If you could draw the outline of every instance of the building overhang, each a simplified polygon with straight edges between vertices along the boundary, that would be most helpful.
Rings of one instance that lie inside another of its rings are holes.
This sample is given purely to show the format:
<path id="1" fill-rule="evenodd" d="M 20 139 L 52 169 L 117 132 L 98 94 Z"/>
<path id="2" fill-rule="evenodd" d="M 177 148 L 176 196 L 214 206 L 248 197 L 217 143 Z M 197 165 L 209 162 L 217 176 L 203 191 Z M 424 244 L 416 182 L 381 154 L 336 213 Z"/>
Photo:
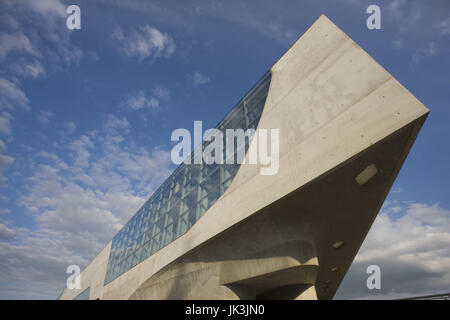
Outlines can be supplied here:
<path id="1" fill-rule="evenodd" d="M 104 281 L 111 243 L 98 255 L 82 274 L 83 288 L 91 287 L 91 299 L 166 298 L 197 298 L 201 291 L 195 279 L 215 279 L 204 293 L 209 298 L 257 297 L 262 298 L 296 296 L 314 296 L 305 285 L 314 287 L 318 299 L 331 299 L 352 262 L 392 185 L 428 113 L 428 109 L 344 33 L 327 18 L 322 15 L 270 70 L 272 78 L 266 102 L 257 129 L 276 129 L 280 130 L 279 171 L 274 175 L 260 175 L 260 165 L 241 165 L 230 186 L 189 231 L 129 270 L 105 285 Z M 61 298 L 72 298 L 78 293 L 65 290 Z M 214 286 L 219 288 L 216 296 L 211 293 Z M 277 283 L 286 290 L 278 290 Z M 195 286 L 197 293 L 190 293 Z M 300 254 L 295 248 L 303 248 Z M 239 269 L 249 271 L 240 274 Z"/>

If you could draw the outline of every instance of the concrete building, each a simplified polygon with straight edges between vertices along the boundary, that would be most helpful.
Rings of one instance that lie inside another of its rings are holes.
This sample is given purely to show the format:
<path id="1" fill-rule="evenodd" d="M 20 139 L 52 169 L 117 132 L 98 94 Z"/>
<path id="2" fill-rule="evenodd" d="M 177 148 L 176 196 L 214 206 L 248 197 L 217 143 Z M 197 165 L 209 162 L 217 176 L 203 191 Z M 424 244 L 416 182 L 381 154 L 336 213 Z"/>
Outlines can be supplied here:
<path id="1" fill-rule="evenodd" d="M 131 219 L 82 272 L 80 290 L 64 290 L 60 299 L 88 298 L 93 299 L 331 299 L 345 275 L 386 197 L 428 113 L 428 109 L 344 33 L 323 14 L 293 45 L 216 127 L 222 130 L 232 128 L 279 129 L 279 172 L 274 175 L 260 175 L 260 165 L 193 165 L 181 164 Z M 244 147 L 251 147 L 253 140 Z"/>

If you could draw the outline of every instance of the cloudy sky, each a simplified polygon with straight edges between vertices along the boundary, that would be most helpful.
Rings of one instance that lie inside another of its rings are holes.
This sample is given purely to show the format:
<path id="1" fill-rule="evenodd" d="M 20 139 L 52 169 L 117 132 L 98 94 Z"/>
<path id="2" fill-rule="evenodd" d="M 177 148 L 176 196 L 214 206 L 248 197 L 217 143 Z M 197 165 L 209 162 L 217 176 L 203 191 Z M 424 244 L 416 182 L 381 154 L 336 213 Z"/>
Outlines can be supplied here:
<path id="1" fill-rule="evenodd" d="M 204 120 L 204 127 L 213 127 L 309 26 L 323 13 L 329 17 L 426 105 L 431 112 L 384 206 L 339 290 L 335 298 L 392 298 L 450 291 L 450 150 L 449 72 L 450 68 L 450 2 L 446 0 L 411 0 L 367 1 L 363 0 L 247 1 L 192 0 L 187 1 L 39 0 L 1 0 L 0 5 L 0 299 L 56 299 L 65 285 L 67 265 L 75 264 L 83 267 L 96 255 L 174 168 L 170 161 L 170 133 L 177 128 L 192 129 L 193 120 Z M 365 23 L 368 4 L 378 4 L 381 9 L 382 30 L 368 30 Z M 66 25 L 66 9 L 72 3 L 81 7 L 81 30 L 67 30 Z M 379 265 L 382 273 L 381 290 L 368 290 L 366 268 L 371 264 Z"/>

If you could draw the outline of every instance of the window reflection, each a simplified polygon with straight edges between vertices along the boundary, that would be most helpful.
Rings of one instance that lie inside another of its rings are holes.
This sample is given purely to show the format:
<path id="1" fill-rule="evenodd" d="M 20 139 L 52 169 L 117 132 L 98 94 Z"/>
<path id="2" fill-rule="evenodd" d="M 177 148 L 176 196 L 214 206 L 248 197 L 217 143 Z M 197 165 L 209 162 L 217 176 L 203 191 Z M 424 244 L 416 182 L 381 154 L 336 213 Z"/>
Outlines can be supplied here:
<path id="1" fill-rule="evenodd" d="M 90 298 L 90 287 L 89 287 L 86 289 L 73 299 L 76 300 L 89 300 Z"/>

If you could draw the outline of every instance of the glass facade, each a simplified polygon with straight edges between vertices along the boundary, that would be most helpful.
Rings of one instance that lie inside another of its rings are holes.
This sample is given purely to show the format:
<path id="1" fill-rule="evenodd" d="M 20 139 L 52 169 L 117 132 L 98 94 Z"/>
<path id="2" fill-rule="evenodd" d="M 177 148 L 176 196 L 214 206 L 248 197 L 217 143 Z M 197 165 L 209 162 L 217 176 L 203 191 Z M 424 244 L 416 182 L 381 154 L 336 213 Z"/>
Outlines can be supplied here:
<path id="1" fill-rule="evenodd" d="M 226 152 L 225 129 L 256 129 L 263 110 L 270 84 L 271 76 L 269 71 L 258 82 L 236 105 L 216 127 L 224 133 L 223 152 L 224 164 L 181 164 L 117 234 L 113 239 L 105 279 L 105 284 L 110 282 L 173 241 L 188 231 L 228 188 L 241 164 L 226 164 L 225 160 L 235 156 L 238 152 L 236 143 L 232 153 Z M 211 141 L 204 141 L 191 155 L 191 160 L 195 151 L 203 150 Z M 247 138 L 244 148 L 246 153 L 250 142 Z"/>
<path id="2" fill-rule="evenodd" d="M 90 298 L 90 287 L 89 287 L 86 289 L 73 299 L 76 300 L 89 300 Z"/>

